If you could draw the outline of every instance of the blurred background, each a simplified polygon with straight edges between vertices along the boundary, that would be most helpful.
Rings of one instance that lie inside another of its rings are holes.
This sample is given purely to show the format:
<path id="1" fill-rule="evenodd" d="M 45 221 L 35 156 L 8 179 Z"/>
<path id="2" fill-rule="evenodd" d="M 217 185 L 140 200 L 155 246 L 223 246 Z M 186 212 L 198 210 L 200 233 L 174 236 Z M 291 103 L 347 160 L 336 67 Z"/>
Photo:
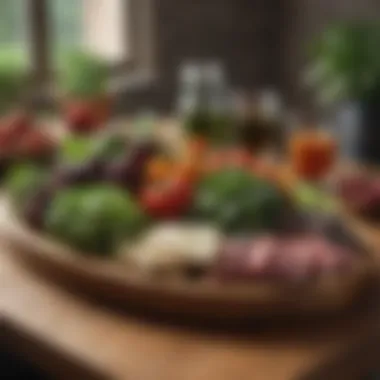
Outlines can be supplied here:
<path id="1" fill-rule="evenodd" d="M 1 22 L 0 29 L 0 46 L 24 61 L 34 73 L 38 86 L 52 76 L 60 58 L 73 47 L 89 48 L 104 56 L 114 70 L 114 76 L 119 91 L 118 106 L 123 112 L 149 106 L 158 110 L 166 111 L 172 107 L 176 91 L 177 66 L 186 59 L 217 59 L 224 63 L 232 86 L 247 89 L 274 87 L 283 92 L 287 102 L 301 106 L 310 102 L 310 97 L 305 98 L 305 90 L 300 84 L 300 74 L 306 59 L 307 46 L 329 23 L 341 20 L 376 18 L 380 13 L 380 4 L 373 0 L 354 1 L 346 0 L 333 2 L 325 0 L 286 1 L 274 0 L 193 0 L 24 0 L 1 0 L 0 5 Z"/>
<path id="2" fill-rule="evenodd" d="M 194 66 L 202 62 L 214 62 L 225 73 L 217 78 L 225 78 L 229 88 L 245 93 L 257 93 L 270 89 L 279 95 L 285 108 L 313 114 L 314 122 L 334 104 L 335 110 L 340 110 L 337 101 L 357 101 L 366 112 L 361 123 L 363 137 L 367 126 L 369 137 L 363 140 L 361 152 L 380 162 L 379 152 L 380 134 L 374 128 L 380 121 L 380 108 L 379 92 L 380 86 L 380 28 L 373 24 L 380 16 L 380 0 L 115 0 L 0 0 L 0 108 L 7 110 L 17 104 L 25 102 L 41 109 L 56 108 L 60 94 L 73 100 L 96 99 L 112 91 L 114 111 L 119 114 L 137 113 L 143 110 L 150 110 L 163 115 L 171 114 L 178 103 L 179 78 L 183 78 L 181 92 L 186 93 L 186 72 L 180 69 L 187 62 Z M 41 377 L 4 351 L 0 359 L 0 378 L 32 379 Z M 356 29 L 349 27 L 335 29 L 324 39 L 326 28 L 343 22 L 348 25 L 360 23 L 372 27 Z M 305 82 L 305 74 L 310 63 L 314 63 L 311 79 Z M 99 60 L 83 55 L 72 58 L 73 51 L 91 53 Z M 310 59 L 310 53 L 316 41 L 321 43 L 319 50 Z M 373 36 L 365 50 L 360 50 L 369 36 Z M 318 96 L 316 88 L 322 88 L 322 96 Z M 105 77 L 110 90 L 105 90 Z M 219 86 L 214 95 L 224 89 Z M 79 118 L 78 113 L 67 118 Z M 70 59 L 71 65 L 64 65 Z"/>

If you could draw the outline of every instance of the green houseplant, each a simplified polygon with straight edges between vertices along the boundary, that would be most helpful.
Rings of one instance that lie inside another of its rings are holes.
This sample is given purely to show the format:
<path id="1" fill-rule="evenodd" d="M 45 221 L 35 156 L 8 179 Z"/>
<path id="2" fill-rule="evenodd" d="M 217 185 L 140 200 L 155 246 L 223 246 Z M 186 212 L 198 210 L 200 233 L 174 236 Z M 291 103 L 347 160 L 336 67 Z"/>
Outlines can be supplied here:
<path id="1" fill-rule="evenodd" d="M 93 130 L 103 123 L 109 115 L 110 99 L 107 87 L 108 81 L 108 68 L 105 61 L 96 55 L 85 51 L 74 51 L 65 55 L 59 67 L 59 81 L 58 83 L 59 91 L 63 97 L 64 114 L 69 126 L 73 132 L 88 132 Z"/>
<path id="2" fill-rule="evenodd" d="M 379 129 L 380 119 L 380 22 L 347 22 L 329 27 L 318 37 L 312 46 L 311 55 L 311 64 L 308 68 L 306 77 L 307 83 L 315 89 L 319 99 L 325 104 L 334 105 L 337 116 L 346 115 L 344 124 L 350 124 L 350 130 L 341 131 L 341 137 L 350 135 L 350 141 L 345 140 L 346 150 L 349 154 L 366 161 L 380 162 L 380 155 L 378 147 L 380 143 L 380 133 Z"/>
<path id="3" fill-rule="evenodd" d="M 378 93 L 380 88 L 380 23 L 368 22 L 360 23 L 348 23 L 335 25 L 326 29 L 316 40 L 311 49 L 311 57 L 312 61 L 307 72 L 307 79 L 310 84 L 314 86 L 321 97 L 326 101 L 335 101 L 345 99 L 366 99 L 370 98 Z"/>

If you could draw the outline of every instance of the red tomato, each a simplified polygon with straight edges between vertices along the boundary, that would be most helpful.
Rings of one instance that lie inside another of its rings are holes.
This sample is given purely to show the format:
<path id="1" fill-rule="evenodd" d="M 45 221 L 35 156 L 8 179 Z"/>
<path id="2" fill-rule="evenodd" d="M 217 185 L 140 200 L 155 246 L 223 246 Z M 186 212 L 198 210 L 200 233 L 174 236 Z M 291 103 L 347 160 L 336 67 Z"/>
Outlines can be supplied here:
<path id="1" fill-rule="evenodd" d="M 98 125 L 97 114 L 97 110 L 92 103 L 88 102 L 74 102 L 67 105 L 66 112 L 65 116 L 68 123 L 69 128 L 72 132 L 83 133 L 87 133 L 92 131 L 96 129 Z"/>
<path id="2" fill-rule="evenodd" d="M 141 202 L 142 206 L 148 214 L 153 217 L 167 219 L 178 217 L 186 211 L 190 204 L 193 192 L 192 189 L 192 183 L 187 178 L 182 177 L 176 178 L 160 187 L 150 187 L 144 190 L 141 197 Z"/>
<path id="3" fill-rule="evenodd" d="M 38 130 L 31 130 L 25 134 L 21 140 L 18 144 L 17 149 L 17 153 L 23 156 L 27 156 L 32 157 L 41 156 L 52 151 L 54 148 L 54 144 L 51 138 L 47 136 L 47 134 L 42 131 Z"/>
<path id="4" fill-rule="evenodd" d="M 7 116 L 0 121 L 0 149 L 2 153 L 9 154 L 14 154 L 16 149 L 19 142 L 32 128 L 32 124 L 33 122 L 31 117 L 28 113 L 19 111 L 11 114 Z"/>
<path id="5" fill-rule="evenodd" d="M 9 115 L 5 120 L 5 128 L 7 128 L 10 130 L 18 137 L 23 134 L 27 132 L 32 128 L 33 124 L 33 120 L 32 115 L 25 111 L 17 111 Z"/>

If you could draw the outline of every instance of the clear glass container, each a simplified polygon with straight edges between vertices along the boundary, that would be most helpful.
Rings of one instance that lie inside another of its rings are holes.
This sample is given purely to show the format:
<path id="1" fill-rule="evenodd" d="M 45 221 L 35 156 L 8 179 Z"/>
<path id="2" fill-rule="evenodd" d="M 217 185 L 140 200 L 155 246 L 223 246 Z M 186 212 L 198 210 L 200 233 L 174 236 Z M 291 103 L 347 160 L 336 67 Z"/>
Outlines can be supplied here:
<path id="1" fill-rule="evenodd" d="M 233 129 L 231 126 L 231 113 L 232 109 L 231 98 L 223 65 L 216 61 L 210 61 L 208 62 L 198 62 L 186 63 L 180 67 L 179 74 L 179 90 L 177 104 L 177 110 L 180 117 L 187 132 L 191 135 L 207 138 L 216 142 L 226 141 L 232 138 L 231 133 Z"/>

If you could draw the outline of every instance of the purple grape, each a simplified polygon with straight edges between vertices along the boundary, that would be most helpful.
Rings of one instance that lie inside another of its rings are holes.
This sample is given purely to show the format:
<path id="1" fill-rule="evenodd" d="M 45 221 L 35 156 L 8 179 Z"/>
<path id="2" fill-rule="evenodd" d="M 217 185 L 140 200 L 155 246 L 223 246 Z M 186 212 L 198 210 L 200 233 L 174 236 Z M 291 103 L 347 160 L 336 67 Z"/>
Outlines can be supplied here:
<path id="1" fill-rule="evenodd" d="M 151 142 L 143 142 L 135 145 L 129 153 L 122 156 L 108 164 L 105 170 L 105 179 L 128 190 L 135 195 L 140 190 L 143 183 L 146 165 L 152 157 L 157 151 L 157 147 L 155 143 Z"/>
<path id="2" fill-rule="evenodd" d="M 137 164 L 143 165 L 151 158 L 155 155 L 159 153 L 159 148 L 157 144 L 153 141 L 144 141 L 146 142 L 141 142 L 135 145 L 133 149 L 132 148 L 131 159 L 132 161 Z"/>
<path id="3" fill-rule="evenodd" d="M 94 159 L 84 163 L 77 165 L 70 166 L 58 168 L 57 171 L 53 177 L 53 187 L 58 188 L 65 187 L 73 185 L 82 184 L 92 183 L 104 180 L 104 171 L 106 166 L 105 163 L 98 159 Z"/>
<path id="4" fill-rule="evenodd" d="M 134 193 L 138 192 L 141 187 L 144 173 L 140 166 L 134 165 L 130 162 L 121 159 L 110 164 L 106 171 L 106 176 L 107 180 Z"/>

